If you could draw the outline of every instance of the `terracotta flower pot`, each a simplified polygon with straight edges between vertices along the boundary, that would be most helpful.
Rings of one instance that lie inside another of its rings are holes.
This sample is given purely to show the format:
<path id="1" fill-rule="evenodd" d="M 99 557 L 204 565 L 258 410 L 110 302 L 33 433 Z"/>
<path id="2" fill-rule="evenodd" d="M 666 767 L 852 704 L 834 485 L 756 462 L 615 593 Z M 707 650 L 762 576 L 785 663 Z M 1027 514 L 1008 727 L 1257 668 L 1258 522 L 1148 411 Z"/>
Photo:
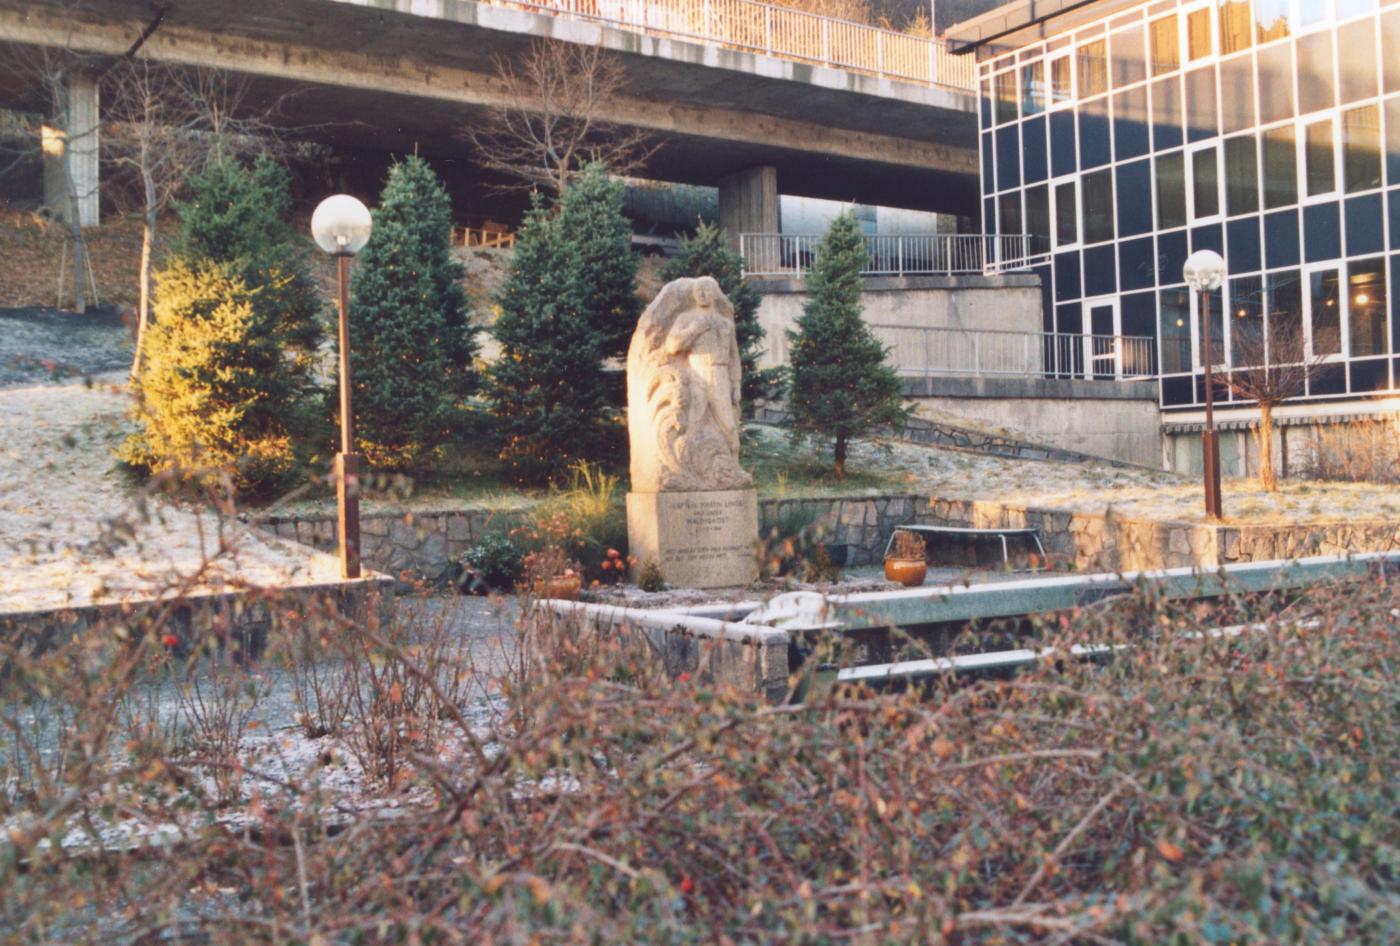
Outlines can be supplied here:
<path id="1" fill-rule="evenodd" d="M 909 559 L 887 558 L 884 562 L 885 573 L 888 580 L 895 582 L 907 587 L 921 586 L 927 575 L 927 562 L 922 559 Z"/>
<path id="2" fill-rule="evenodd" d="M 536 597 L 543 599 L 578 600 L 582 586 L 582 578 L 578 575 L 570 575 L 537 580 L 535 586 Z"/>

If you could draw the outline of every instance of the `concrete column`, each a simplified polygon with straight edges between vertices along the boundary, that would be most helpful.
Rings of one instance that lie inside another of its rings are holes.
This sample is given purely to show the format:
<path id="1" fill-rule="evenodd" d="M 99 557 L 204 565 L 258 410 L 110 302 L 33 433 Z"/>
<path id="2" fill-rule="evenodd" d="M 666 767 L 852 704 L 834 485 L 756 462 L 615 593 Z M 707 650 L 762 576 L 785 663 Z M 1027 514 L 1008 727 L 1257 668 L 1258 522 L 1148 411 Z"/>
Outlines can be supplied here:
<path id="1" fill-rule="evenodd" d="M 776 167 L 771 166 L 758 166 L 723 177 L 719 180 L 718 195 L 720 224 L 734 250 L 739 250 L 739 236 L 743 233 L 758 233 L 777 234 L 781 231 L 780 207 Z"/>
<path id="2" fill-rule="evenodd" d="M 41 126 L 45 203 L 61 220 L 68 221 L 75 201 L 80 226 L 96 226 L 100 223 L 99 200 L 99 87 L 94 77 L 86 73 L 76 72 L 68 75 L 63 82 L 59 101 L 54 103 L 55 123 Z"/>

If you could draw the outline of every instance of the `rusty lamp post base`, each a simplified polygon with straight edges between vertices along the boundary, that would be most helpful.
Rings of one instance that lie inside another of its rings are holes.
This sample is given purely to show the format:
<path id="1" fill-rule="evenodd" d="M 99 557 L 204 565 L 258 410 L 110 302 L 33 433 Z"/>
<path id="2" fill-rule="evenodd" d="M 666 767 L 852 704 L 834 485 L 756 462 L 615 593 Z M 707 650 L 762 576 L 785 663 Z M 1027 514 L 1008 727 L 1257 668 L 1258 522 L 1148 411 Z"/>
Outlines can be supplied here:
<path id="1" fill-rule="evenodd" d="M 1203 432 L 1204 501 L 1207 515 L 1217 520 L 1222 517 L 1221 477 L 1219 454 L 1219 432 L 1212 428 Z"/>

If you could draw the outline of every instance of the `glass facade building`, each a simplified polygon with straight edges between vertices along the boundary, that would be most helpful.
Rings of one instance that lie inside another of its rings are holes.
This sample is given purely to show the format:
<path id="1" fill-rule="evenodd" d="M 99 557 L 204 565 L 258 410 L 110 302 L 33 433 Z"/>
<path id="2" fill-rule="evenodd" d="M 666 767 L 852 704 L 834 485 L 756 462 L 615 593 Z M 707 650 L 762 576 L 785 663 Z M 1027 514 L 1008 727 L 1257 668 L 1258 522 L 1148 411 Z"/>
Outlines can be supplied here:
<path id="1" fill-rule="evenodd" d="M 979 46 L 981 180 L 985 229 L 1032 235 L 1033 265 L 1045 287 L 1045 331 L 1098 335 L 1155 336 L 1163 408 L 1191 408 L 1204 400 L 1197 303 L 1182 280 L 1182 266 L 1190 252 L 1207 247 L 1223 254 L 1230 277 L 1211 303 L 1214 364 L 1226 369 L 1281 355 L 1325 363 L 1310 373 L 1303 400 L 1371 396 L 1400 384 L 1400 0 L 1165 0 L 1136 4 L 1097 0 Z M 1265 354 L 1250 339 L 1296 339 Z"/>

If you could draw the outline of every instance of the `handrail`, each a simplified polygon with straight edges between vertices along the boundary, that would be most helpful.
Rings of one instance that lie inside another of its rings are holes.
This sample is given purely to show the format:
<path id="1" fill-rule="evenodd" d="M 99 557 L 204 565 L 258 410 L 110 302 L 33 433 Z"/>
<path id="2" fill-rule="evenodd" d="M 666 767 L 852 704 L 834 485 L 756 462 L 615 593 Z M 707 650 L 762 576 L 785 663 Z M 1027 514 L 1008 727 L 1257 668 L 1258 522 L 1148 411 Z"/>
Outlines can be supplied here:
<path id="1" fill-rule="evenodd" d="M 1030 268 L 1024 263 L 1030 256 L 1031 236 L 1024 234 L 955 234 L 891 235 L 866 235 L 867 259 L 862 275 L 884 276 L 979 274 L 993 271 L 1002 272 Z M 822 237 L 816 234 L 740 234 L 740 252 L 745 260 L 744 275 L 803 277 L 815 260 Z"/>
<path id="2" fill-rule="evenodd" d="M 606 24 L 648 35 L 680 38 L 845 70 L 965 92 L 976 91 L 973 57 L 952 55 L 946 42 L 752 0 L 482 0 L 492 5 L 533 10 Z"/>
<path id="3" fill-rule="evenodd" d="M 1150 380 L 1158 377 L 1156 339 L 1150 336 L 1100 335 L 1072 333 L 1025 332 L 900 325 L 877 323 L 869 326 L 889 351 L 889 360 L 902 377 L 960 376 L 965 377 L 1004 376 L 1115 380 Z"/>

